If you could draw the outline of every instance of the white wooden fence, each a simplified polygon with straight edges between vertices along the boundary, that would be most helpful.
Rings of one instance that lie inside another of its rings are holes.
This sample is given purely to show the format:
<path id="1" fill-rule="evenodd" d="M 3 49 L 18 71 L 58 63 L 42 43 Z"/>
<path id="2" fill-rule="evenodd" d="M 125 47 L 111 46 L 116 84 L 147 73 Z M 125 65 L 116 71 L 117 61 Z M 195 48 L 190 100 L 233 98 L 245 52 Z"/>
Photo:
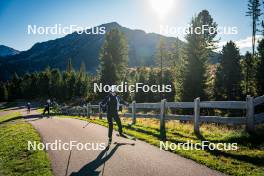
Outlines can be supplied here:
<path id="1" fill-rule="evenodd" d="M 131 113 L 124 113 L 123 116 L 132 118 L 132 124 L 136 124 L 136 118 L 156 118 L 160 119 L 160 130 L 161 138 L 166 138 L 165 125 L 165 120 L 172 120 L 193 121 L 195 133 L 199 134 L 199 127 L 202 122 L 215 123 L 220 123 L 234 125 L 246 125 L 246 127 L 249 132 L 253 132 L 256 124 L 263 123 L 264 121 L 264 112 L 257 114 L 254 113 L 255 106 L 259 105 L 264 103 L 264 95 L 259 97 L 254 98 L 250 96 L 247 96 L 246 101 L 200 101 L 200 98 L 195 98 L 193 102 L 167 102 L 165 99 L 160 102 L 156 103 L 136 103 L 134 100 L 129 106 L 130 110 L 131 108 Z M 85 116 L 90 117 L 90 115 L 97 115 L 101 118 L 106 115 L 102 113 L 99 105 L 91 105 L 89 102 L 86 106 L 80 107 L 62 107 L 61 112 L 65 114 L 77 115 L 81 115 Z M 232 117 L 210 116 L 204 116 L 200 114 L 200 109 L 204 108 L 214 109 L 237 109 L 246 111 L 246 117 Z M 185 115 L 167 114 L 167 108 L 186 109 L 193 109 L 193 115 Z M 158 114 L 147 114 L 137 113 L 138 109 L 142 110 L 143 109 L 158 110 L 161 112 Z M 93 109 L 97 109 L 97 113 L 93 113 Z"/>

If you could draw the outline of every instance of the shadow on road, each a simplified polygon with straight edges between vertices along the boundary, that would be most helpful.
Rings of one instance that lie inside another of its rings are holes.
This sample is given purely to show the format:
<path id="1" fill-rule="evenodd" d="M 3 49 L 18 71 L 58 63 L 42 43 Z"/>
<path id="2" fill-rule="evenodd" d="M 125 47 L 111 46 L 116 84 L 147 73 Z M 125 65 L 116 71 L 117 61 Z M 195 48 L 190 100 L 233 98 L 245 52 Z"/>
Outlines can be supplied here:
<path id="1" fill-rule="evenodd" d="M 28 121 L 34 121 L 42 119 L 46 117 L 47 118 L 51 118 L 51 116 L 45 115 L 47 116 L 43 116 L 42 114 L 26 114 L 26 116 L 22 117 Z"/>
<path id="2" fill-rule="evenodd" d="M 102 171 L 102 176 L 103 174 L 106 162 L 111 158 L 118 148 L 119 147 L 123 145 L 131 145 L 133 146 L 135 144 L 127 143 L 114 143 L 116 144 L 112 150 L 108 153 L 109 147 L 109 146 L 98 155 L 97 158 L 83 166 L 78 172 L 74 172 L 69 175 L 72 176 L 99 176 L 99 175 Z M 101 166 L 103 165 L 103 167 L 101 171 L 95 171 Z"/>

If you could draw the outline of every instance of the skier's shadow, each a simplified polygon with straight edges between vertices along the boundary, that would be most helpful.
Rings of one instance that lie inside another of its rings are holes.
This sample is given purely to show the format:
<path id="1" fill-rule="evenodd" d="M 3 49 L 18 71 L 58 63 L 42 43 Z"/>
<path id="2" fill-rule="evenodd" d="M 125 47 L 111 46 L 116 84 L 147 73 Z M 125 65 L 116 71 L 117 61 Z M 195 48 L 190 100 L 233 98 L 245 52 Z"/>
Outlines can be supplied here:
<path id="1" fill-rule="evenodd" d="M 108 153 L 109 147 L 108 147 L 100 153 L 97 157 L 97 158 L 83 166 L 78 172 L 73 172 L 69 175 L 72 176 L 99 176 L 100 173 L 104 171 L 104 165 L 102 171 L 96 171 L 99 167 L 103 165 L 111 158 L 118 148 L 119 147 L 123 145 L 129 145 L 133 146 L 135 144 L 133 143 L 114 143 L 116 144 L 112 150 Z"/>
<path id="2" fill-rule="evenodd" d="M 51 118 L 49 116 L 45 116 L 42 114 L 28 114 L 22 118 L 26 119 L 24 120 L 31 121 L 35 121 L 40 120 L 46 118 Z"/>

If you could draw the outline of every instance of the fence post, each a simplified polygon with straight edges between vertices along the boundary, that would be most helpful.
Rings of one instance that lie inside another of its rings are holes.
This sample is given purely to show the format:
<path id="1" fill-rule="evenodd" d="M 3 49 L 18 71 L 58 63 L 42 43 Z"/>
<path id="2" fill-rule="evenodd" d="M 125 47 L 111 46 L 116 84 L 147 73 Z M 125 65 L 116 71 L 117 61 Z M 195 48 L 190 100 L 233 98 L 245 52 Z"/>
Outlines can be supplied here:
<path id="1" fill-rule="evenodd" d="M 88 102 L 86 105 L 86 117 L 88 117 L 88 108 L 89 110 L 88 106 Z"/>
<path id="2" fill-rule="evenodd" d="M 100 104 L 99 105 L 99 119 L 102 119 L 102 112 Z"/>
<path id="3" fill-rule="evenodd" d="M 199 126 L 200 124 L 200 98 L 196 98 L 194 101 L 194 130 L 195 134 L 200 134 Z"/>
<path id="4" fill-rule="evenodd" d="M 87 106 L 87 117 L 90 118 L 90 115 L 91 103 L 88 103 Z"/>
<path id="5" fill-rule="evenodd" d="M 132 104 L 132 124 L 135 125 L 136 123 L 136 105 L 135 107 L 136 101 L 133 101 Z"/>
<path id="6" fill-rule="evenodd" d="M 247 110 L 247 114 L 246 112 L 247 117 L 247 121 L 246 128 L 248 132 L 254 132 L 255 127 L 254 126 L 254 110 L 253 97 L 252 97 L 249 95 L 248 94 L 246 98 Z"/>
<path id="7" fill-rule="evenodd" d="M 160 111 L 160 136 L 161 140 L 166 140 L 166 134 L 165 123 L 166 107 L 166 99 L 162 99 L 164 100 L 161 100 Z"/>

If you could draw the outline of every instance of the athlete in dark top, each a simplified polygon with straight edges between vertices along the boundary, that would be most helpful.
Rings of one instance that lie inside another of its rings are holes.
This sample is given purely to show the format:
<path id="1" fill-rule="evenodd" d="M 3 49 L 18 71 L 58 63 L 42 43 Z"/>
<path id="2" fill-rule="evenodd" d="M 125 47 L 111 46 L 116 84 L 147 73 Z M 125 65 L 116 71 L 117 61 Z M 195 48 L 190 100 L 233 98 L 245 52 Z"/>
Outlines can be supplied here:
<path id="1" fill-rule="evenodd" d="M 109 126 L 108 133 L 109 143 L 113 142 L 112 141 L 113 123 L 113 117 L 116 122 L 118 126 L 119 135 L 123 137 L 125 137 L 123 134 L 121 121 L 119 117 L 118 112 L 120 110 L 121 106 L 120 104 L 122 103 L 123 104 L 128 105 L 128 103 L 122 100 L 121 97 L 118 96 L 115 91 L 111 91 L 109 95 L 104 98 L 104 99 L 100 104 L 100 106 L 102 106 L 106 108 L 108 124 Z"/>
<path id="2" fill-rule="evenodd" d="M 27 104 L 27 113 L 30 113 L 31 107 L 31 103 L 29 101 Z"/>
<path id="3" fill-rule="evenodd" d="M 49 116 L 50 112 L 50 103 L 51 103 L 50 99 L 48 99 L 46 104 L 44 105 L 44 109 L 43 114 L 44 116 L 46 111 L 47 111 Z"/>

